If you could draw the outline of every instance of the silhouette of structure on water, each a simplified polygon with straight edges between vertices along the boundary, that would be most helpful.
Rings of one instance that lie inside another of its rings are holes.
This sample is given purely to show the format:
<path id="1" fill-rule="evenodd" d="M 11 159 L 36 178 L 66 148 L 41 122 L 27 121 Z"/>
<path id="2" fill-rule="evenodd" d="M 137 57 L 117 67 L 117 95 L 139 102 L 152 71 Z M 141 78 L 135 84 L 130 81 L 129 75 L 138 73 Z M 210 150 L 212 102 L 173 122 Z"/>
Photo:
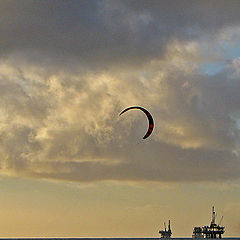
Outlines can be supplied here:
<path id="1" fill-rule="evenodd" d="M 164 230 L 160 230 L 159 233 L 161 234 L 161 238 L 171 238 L 172 233 L 170 223 L 170 219 L 169 221 L 168 230 L 166 230 L 166 224 L 164 221 Z"/>
<path id="2" fill-rule="evenodd" d="M 195 227 L 194 226 L 192 238 L 199 239 L 214 239 L 221 238 L 225 231 L 225 227 L 223 226 L 221 226 L 221 221 L 222 223 L 223 216 L 222 216 L 219 224 L 216 224 L 216 213 L 213 205 L 212 210 L 212 217 L 211 222 L 209 226 Z M 164 230 L 160 230 L 159 233 L 161 236 L 161 238 L 165 238 L 166 239 L 171 238 L 172 233 L 170 224 L 170 220 L 169 219 L 168 231 L 166 228 L 166 224 L 164 221 Z"/>
<path id="3" fill-rule="evenodd" d="M 211 226 L 195 227 L 194 226 L 193 234 L 192 238 L 211 238 L 209 239 L 216 238 L 222 238 L 222 233 L 223 235 L 225 231 L 225 227 L 224 226 L 220 226 L 223 216 L 222 217 L 219 224 L 216 224 L 216 213 L 213 205 L 212 210 L 212 219 L 210 225 Z"/>

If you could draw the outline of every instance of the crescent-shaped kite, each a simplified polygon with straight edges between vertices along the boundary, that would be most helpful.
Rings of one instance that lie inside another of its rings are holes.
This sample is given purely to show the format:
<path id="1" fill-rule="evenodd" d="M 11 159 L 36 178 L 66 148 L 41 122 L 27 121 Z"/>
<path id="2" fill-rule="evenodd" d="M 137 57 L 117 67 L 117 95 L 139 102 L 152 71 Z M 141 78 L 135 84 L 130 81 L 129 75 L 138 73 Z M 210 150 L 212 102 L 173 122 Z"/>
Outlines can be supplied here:
<path id="1" fill-rule="evenodd" d="M 145 139 L 150 136 L 153 130 L 154 124 L 153 118 L 149 112 L 145 109 L 141 107 L 137 106 L 131 106 L 133 107 L 129 107 L 123 110 L 119 115 L 121 115 L 127 111 L 133 109 L 138 109 L 143 111 L 146 115 L 148 119 L 149 123 L 148 131 L 147 132 L 143 138 L 144 139 Z"/>

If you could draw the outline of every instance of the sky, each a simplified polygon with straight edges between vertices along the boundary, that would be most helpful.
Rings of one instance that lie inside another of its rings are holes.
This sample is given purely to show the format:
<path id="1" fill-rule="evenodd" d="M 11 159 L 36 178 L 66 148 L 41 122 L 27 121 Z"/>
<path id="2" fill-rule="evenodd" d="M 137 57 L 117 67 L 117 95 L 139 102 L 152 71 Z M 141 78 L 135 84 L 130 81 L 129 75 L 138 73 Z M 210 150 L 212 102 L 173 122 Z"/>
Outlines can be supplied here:
<path id="1" fill-rule="evenodd" d="M 225 236 L 240 236 L 240 44 L 240 2 L 236 0 L 167 1 L 159 0 L 96 0 L 82 1 L 68 0 L 34 1 L 30 0 L 0 1 L 0 210 L 0 237 L 158 237 L 158 231 L 169 218 L 172 222 L 173 237 L 191 236 L 193 227 L 210 224 L 212 205 L 216 207 L 218 223 L 223 214 L 222 224 L 227 227 Z M 143 141 L 148 124 L 142 111 L 133 110 L 118 116 L 124 108 L 135 105 L 145 107 L 153 116 L 156 125 L 151 136 Z"/>

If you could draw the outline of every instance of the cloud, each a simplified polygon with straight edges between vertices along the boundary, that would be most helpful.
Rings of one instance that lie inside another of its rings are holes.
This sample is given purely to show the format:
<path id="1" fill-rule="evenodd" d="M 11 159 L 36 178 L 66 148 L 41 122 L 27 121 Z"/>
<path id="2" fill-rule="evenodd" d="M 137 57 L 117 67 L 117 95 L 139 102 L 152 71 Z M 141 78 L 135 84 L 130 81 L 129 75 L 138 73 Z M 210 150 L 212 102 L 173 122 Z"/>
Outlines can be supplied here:
<path id="1" fill-rule="evenodd" d="M 178 45 L 179 55 L 170 51 L 166 61 L 162 60 L 150 62 L 148 66 L 136 72 L 127 72 L 121 73 L 109 71 L 101 74 L 59 73 L 52 75 L 45 74 L 44 78 L 34 70 L 32 73 L 22 67 L 20 76 L 14 66 L 3 64 L 2 69 L 7 69 L 1 77 L 2 91 L 1 105 L 2 112 L 6 112 L 8 117 L 1 122 L 1 135 L 2 169 L 8 174 L 18 174 L 26 176 L 74 181 L 120 180 L 145 181 L 194 181 L 232 179 L 239 177 L 239 163 L 236 151 L 239 139 L 237 124 L 231 115 L 237 112 L 239 99 L 237 80 L 229 75 L 229 81 L 226 86 L 225 72 L 213 77 L 198 73 L 196 68 L 188 68 L 188 57 L 184 59 L 182 52 L 191 51 L 192 56 L 198 53 L 195 48 L 186 48 Z M 149 108 L 155 117 L 156 127 L 153 137 L 148 141 L 139 142 L 146 128 L 146 119 L 140 112 L 134 111 L 120 118 L 118 114 L 126 105 L 144 105 Z M 143 72 L 150 73 L 144 77 Z M 180 67 L 176 62 L 181 62 Z"/>
<path id="2" fill-rule="evenodd" d="M 11 54 L 21 54 L 32 61 L 40 62 L 40 58 L 43 64 L 51 62 L 70 67 L 80 63 L 86 68 L 107 68 L 109 64 L 125 65 L 141 65 L 154 58 L 165 54 L 165 48 L 169 41 L 176 39 L 189 41 L 209 37 L 214 41 L 214 37 L 227 27 L 236 25 L 239 21 L 239 1 L 228 1 L 227 5 L 225 1 L 208 1 L 194 2 L 186 1 L 166 3 L 165 1 L 152 1 L 148 3 L 144 1 L 130 1 L 126 2 L 118 1 L 91 1 L 80 3 L 73 1 L 67 5 L 65 1 L 51 2 L 41 2 L 28 0 L 23 3 L 17 3 L 13 1 L 5 1 L 0 4 L 1 26 L 1 57 Z"/>
<path id="3" fill-rule="evenodd" d="M 22 4 L 9 1 L 0 3 L 2 11 L 1 29 L 3 34 L 0 43 L 3 47 L 0 53 L 0 167 L 3 174 L 71 181 L 79 181 L 88 182 L 104 180 L 133 181 L 214 181 L 237 179 L 240 171 L 239 152 L 239 109 L 240 105 L 238 59 L 226 60 L 225 54 L 204 48 L 215 45 L 209 39 L 216 39 L 216 48 L 220 49 L 221 41 L 231 27 L 231 35 L 239 17 L 237 1 L 231 1 L 235 5 L 226 9 L 224 0 L 216 6 L 203 0 L 202 4 L 185 1 L 178 3 L 174 2 L 167 6 L 164 1 L 143 2 L 143 7 L 136 2 L 106 1 L 81 3 L 73 1 L 67 5 L 65 1 L 47 2 L 26 1 Z M 118 114 L 124 108 L 133 105 L 145 106 L 153 115 L 156 125 L 152 136 L 146 141 L 140 140 L 146 131 L 147 123 L 144 115 L 139 111 L 132 111 L 119 118 Z M 208 75 L 200 70 L 208 62 L 225 61 L 221 70 L 216 75 Z M 222 20 L 217 21 L 214 17 L 224 16 L 224 24 L 220 24 Z M 226 11 L 230 8 L 232 15 Z"/>

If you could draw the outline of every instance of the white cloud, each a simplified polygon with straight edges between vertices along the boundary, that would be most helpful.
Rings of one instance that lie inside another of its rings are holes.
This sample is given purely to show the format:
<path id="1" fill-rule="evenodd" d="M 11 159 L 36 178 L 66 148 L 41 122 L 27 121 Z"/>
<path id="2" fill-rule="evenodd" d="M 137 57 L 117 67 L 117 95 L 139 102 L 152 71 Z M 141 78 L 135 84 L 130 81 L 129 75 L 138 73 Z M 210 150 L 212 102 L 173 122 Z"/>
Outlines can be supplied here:
<path id="1" fill-rule="evenodd" d="M 179 42 L 169 43 L 165 58 L 154 59 L 140 69 L 126 70 L 115 68 L 98 73 L 75 71 L 70 72 L 63 69 L 54 73 L 46 69 L 18 64 L 18 68 L 14 67 L 10 62 L 1 64 L 1 127 L 1 165 L 5 173 L 44 178 L 59 179 L 70 181 L 125 180 L 140 181 L 193 181 L 225 179 L 231 179 L 239 176 L 239 162 L 236 155 L 231 152 L 236 151 L 239 140 L 239 132 L 236 121 L 230 116 L 238 111 L 239 88 L 237 79 L 233 78 L 225 79 L 226 73 L 212 77 L 199 73 L 198 68 L 204 60 L 196 42 L 183 44 Z M 145 117 L 141 112 L 135 111 L 130 112 L 119 118 L 118 114 L 125 107 L 131 105 L 142 105 L 148 108 L 154 117 L 156 126 L 152 136 L 145 141 L 139 141 L 146 131 L 147 123 Z"/>
<path id="2" fill-rule="evenodd" d="M 102 1 L 96 4 L 86 3 L 80 6 L 73 4 L 66 11 L 66 6 L 60 1 L 54 13 L 49 12 L 55 5 L 49 2 L 46 6 L 36 2 L 39 14 L 34 14 L 33 5 L 15 6 L 21 14 L 17 14 L 9 2 L 3 4 L 6 11 L 1 15 L 3 20 L 1 27 L 3 31 L 0 69 L 0 165 L 4 174 L 74 181 L 94 181 L 105 180 L 134 181 L 202 181 L 239 178 L 239 121 L 240 97 L 238 59 L 226 61 L 225 53 L 220 52 L 222 41 L 233 41 L 233 29 L 239 21 L 239 7 L 232 8 L 229 15 L 224 1 L 220 1 L 216 8 L 213 3 L 182 3 L 182 8 L 176 3 L 165 5 L 165 1 L 158 1 L 141 6 L 133 1 L 125 2 Z M 156 125 L 153 134 L 145 141 L 140 140 L 147 128 L 147 121 L 140 111 L 133 111 L 119 117 L 119 112 L 124 108 L 132 105 L 139 105 L 147 108 L 153 114 Z M 223 60 L 227 62 L 218 74 L 210 76 L 203 73 L 200 68 L 206 63 Z M 230 30 L 231 39 L 225 39 Z M 83 9 L 90 14 L 81 14 Z M 213 11 L 218 20 L 212 18 Z M 34 19 L 31 26 L 28 19 Z M 63 13 L 66 17 L 59 20 Z"/>

